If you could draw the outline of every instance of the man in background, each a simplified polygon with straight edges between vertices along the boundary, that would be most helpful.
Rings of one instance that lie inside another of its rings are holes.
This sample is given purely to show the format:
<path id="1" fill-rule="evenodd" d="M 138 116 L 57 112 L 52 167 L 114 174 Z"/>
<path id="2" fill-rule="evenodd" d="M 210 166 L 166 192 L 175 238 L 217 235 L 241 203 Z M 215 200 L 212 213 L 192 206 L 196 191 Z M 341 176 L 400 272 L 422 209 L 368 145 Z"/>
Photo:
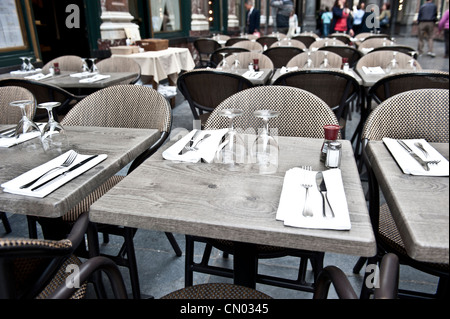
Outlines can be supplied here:
<path id="1" fill-rule="evenodd" d="M 434 31 L 435 23 L 437 20 L 437 8 L 433 1 L 434 0 L 428 0 L 419 8 L 418 21 L 419 25 L 418 28 L 419 32 L 418 37 L 419 38 L 418 49 L 419 55 L 423 54 L 424 44 L 424 40 L 427 39 L 428 41 L 428 55 L 435 58 L 435 54 L 433 51 Z"/>
<path id="2" fill-rule="evenodd" d="M 271 1 L 270 5 L 275 8 L 277 9 L 276 20 L 277 31 L 281 33 L 287 34 L 289 29 L 289 21 L 292 10 L 293 11 L 294 7 L 293 2 L 290 0 L 271 0 Z"/>
<path id="3" fill-rule="evenodd" d="M 247 32 L 248 34 L 252 34 L 256 32 L 260 32 L 260 12 L 258 9 L 254 8 L 253 0 L 248 0 L 245 2 L 245 6 L 247 11 Z"/>

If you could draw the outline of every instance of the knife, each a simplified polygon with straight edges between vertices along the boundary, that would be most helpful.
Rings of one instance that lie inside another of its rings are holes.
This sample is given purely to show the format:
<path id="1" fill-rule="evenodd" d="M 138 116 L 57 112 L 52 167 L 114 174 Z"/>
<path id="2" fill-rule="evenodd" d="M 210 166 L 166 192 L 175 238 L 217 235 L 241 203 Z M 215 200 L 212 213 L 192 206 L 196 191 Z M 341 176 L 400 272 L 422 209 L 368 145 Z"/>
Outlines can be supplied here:
<path id="1" fill-rule="evenodd" d="M 199 135 L 200 133 L 201 135 L 201 130 L 197 130 L 191 138 L 188 143 L 185 144 L 179 153 L 179 155 L 181 155 L 188 151 L 186 148 L 191 147 L 196 139 Z"/>
<path id="2" fill-rule="evenodd" d="M 409 155 L 415 159 L 426 171 L 429 171 L 430 169 L 425 161 L 420 158 L 405 142 L 401 140 L 397 140 L 398 143 L 407 151 Z"/>
<path id="3" fill-rule="evenodd" d="M 322 202 L 323 216 L 327 218 L 331 218 L 335 217 L 333 210 L 328 200 L 327 193 L 327 188 L 321 171 L 318 171 L 316 175 L 316 182 L 318 190 L 321 193 L 322 197 Z"/>
<path id="4" fill-rule="evenodd" d="M 97 157 L 99 155 L 94 155 L 92 156 L 91 156 L 77 164 L 65 171 L 42 183 L 31 189 L 31 191 L 33 191 L 47 184 L 55 179 L 72 171 L 82 166 L 93 159 Z"/>

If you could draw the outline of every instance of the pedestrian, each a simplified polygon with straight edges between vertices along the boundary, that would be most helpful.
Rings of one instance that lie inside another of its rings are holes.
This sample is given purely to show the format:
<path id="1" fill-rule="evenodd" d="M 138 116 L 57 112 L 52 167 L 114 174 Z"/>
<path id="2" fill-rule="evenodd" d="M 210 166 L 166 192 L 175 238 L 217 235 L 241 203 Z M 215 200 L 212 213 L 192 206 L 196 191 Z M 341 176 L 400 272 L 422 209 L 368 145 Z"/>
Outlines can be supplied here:
<path id="1" fill-rule="evenodd" d="M 245 5 L 247 12 L 247 33 L 250 34 L 259 33 L 260 31 L 260 10 L 256 9 L 254 6 L 253 0 L 246 0 Z"/>
<path id="2" fill-rule="evenodd" d="M 424 44 L 424 40 L 427 39 L 428 41 L 428 55 L 435 58 L 435 54 L 433 51 L 434 31 L 435 23 L 437 20 L 437 8 L 433 1 L 434 0 L 426 0 L 426 2 L 420 7 L 418 17 L 418 32 L 419 32 L 418 36 L 419 40 L 418 45 L 418 49 L 419 55 L 423 54 Z"/>
<path id="3" fill-rule="evenodd" d="M 287 36 L 291 38 L 294 37 L 297 31 L 298 25 L 298 18 L 296 14 L 295 15 L 295 10 L 293 9 L 290 15 L 289 22 L 289 29 L 287 35 Z"/>
<path id="4" fill-rule="evenodd" d="M 350 10 L 346 5 L 346 0 L 336 0 L 334 5 L 332 9 L 333 17 L 333 22 L 332 32 L 340 33 L 344 33 L 348 34 L 353 37 L 354 36 L 353 25 L 353 18 L 351 14 Z"/>
<path id="5" fill-rule="evenodd" d="M 278 32 L 282 33 L 287 34 L 289 29 L 289 21 L 290 15 L 293 10 L 294 6 L 292 1 L 290 0 L 271 0 L 271 1 L 270 5 L 275 8 L 277 8 L 276 20 L 277 30 Z"/>
<path id="6" fill-rule="evenodd" d="M 443 15 L 440 21 L 438 26 L 439 32 L 443 32 L 441 31 L 444 30 L 445 53 L 444 58 L 448 58 L 449 56 L 449 9 L 447 9 Z"/>
<path id="7" fill-rule="evenodd" d="M 357 9 L 355 13 L 354 12 L 353 28 L 355 35 L 361 33 L 362 28 L 363 24 L 363 20 L 365 13 L 365 4 L 364 2 L 357 4 Z"/>
<path id="8" fill-rule="evenodd" d="M 325 9 L 325 13 L 324 11 L 321 16 L 322 24 L 322 31 L 323 37 L 328 37 L 328 36 L 330 32 L 330 27 L 333 16 L 331 11 L 330 11 L 329 7 L 326 7 Z"/>
<path id="9" fill-rule="evenodd" d="M 379 23 L 380 29 L 385 29 L 389 27 L 391 15 L 390 4 L 388 3 L 384 3 L 382 7 L 382 11 L 378 18 L 379 19 Z"/>

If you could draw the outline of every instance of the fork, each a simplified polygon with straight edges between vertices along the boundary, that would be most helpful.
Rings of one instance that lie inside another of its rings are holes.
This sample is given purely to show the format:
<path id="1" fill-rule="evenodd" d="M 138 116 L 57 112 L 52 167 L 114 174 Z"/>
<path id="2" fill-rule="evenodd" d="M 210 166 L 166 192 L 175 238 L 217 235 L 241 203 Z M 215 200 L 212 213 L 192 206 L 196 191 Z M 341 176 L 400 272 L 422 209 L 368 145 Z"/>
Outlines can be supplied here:
<path id="1" fill-rule="evenodd" d="M 428 153 L 420 142 L 415 142 L 414 144 L 418 149 L 422 151 L 422 153 L 426 156 L 424 157 L 428 157 Z"/>
<path id="2" fill-rule="evenodd" d="M 210 134 L 205 134 L 203 137 L 198 140 L 191 146 L 185 146 L 184 149 L 188 151 L 197 151 L 198 149 L 198 145 L 206 139 L 210 137 L 212 135 Z"/>
<path id="3" fill-rule="evenodd" d="M 307 172 L 312 170 L 312 167 L 310 166 L 302 166 L 303 171 L 304 169 L 303 176 L 303 183 L 300 185 L 306 189 L 305 200 L 304 208 L 302 214 L 306 217 L 311 217 L 313 216 L 312 212 L 308 209 L 309 207 L 308 202 L 309 188 L 313 186 L 309 179 L 307 178 L 308 176 Z"/>
<path id="4" fill-rule="evenodd" d="M 47 175 L 51 172 L 55 170 L 65 168 L 70 166 L 74 161 L 78 154 L 77 152 L 72 150 L 69 154 L 65 161 L 60 165 L 49 170 L 48 171 L 32 181 L 24 185 L 20 186 L 20 189 L 27 188 L 29 187 L 39 180 L 43 177 Z"/>

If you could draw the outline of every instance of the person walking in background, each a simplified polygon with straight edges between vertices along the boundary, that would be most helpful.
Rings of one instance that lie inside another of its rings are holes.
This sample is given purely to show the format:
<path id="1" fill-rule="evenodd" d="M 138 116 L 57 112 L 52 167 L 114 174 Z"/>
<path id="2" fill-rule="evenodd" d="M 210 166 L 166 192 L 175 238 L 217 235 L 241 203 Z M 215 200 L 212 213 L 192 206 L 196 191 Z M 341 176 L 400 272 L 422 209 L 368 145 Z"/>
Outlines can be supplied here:
<path id="1" fill-rule="evenodd" d="M 342 33 L 346 33 L 350 35 L 350 36 L 354 36 L 353 25 L 353 18 L 351 14 L 350 10 L 346 5 L 346 0 L 336 0 L 334 5 L 332 9 L 333 17 L 333 23 L 332 32 Z"/>
<path id="2" fill-rule="evenodd" d="M 418 33 L 419 40 L 418 45 L 418 49 L 419 55 L 423 54 L 424 44 L 424 40 L 427 39 L 428 41 L 428 55 L 435 58 L 435 53 L 433 52 L 434 30 L 435 23 L 437 20 L 437 8 L 432 0 L 426 0 L 426 2 L 420 7 L 418 17 L 418 21 L 419 25 L 418 29 L 419 35 Z"/>
<path id="3" fill-rule="evenodd" d="M 291 38 L 295 36 L 298 26 L 298 18 L 296 14 L 295 15 L 295 10 L 293 9 L 290 15 L 289 22 L 289 30 L 287 34 L 287 36 Z"/>
<path id="4" fill-rule="evenodd" d="M 289 29 L 289 21 L 290 15 L 293 10 L 293 2 L 290 0 L 271 0 L 270 5 L 275 8 L 277 8 L 277 9 L 276 19 L 277 31 L 281 33 L 287 34 Z"/>
<path id="5" fill-rule="evenodd" d="M 247 32 L 248 34 L 252 34 L 256 32 L 260 32 L 260 12 L 258 9 L 254 8 L 254 5 L 253 0 L 248 0 L 245 2 L 245 6 L 247 11 Z"/>
<path id="6" fill-rule="evenodd" d="M 438 26 L 439 32 L 443 32 L 441 31 L 444 30 L 445 53 L 444 58 L 448 58 L 449 56 L 449 9 L 447 9 L 443 15 L 440 21 Z"/>
<path id="7" fill-rule="evenodd" d="M 359 3 L 357 7 L 357 9 L 355 13 L 354 12 L 353 28 L 355 35 L 361 33 L 362 28 L 363 24 L 363 20 L 365 13 L 365 3 Z"/>
<path id="8" fill-rule="evenodd" d="M 322 33 L 323 37 L 328 37 L 328 36 L 330 32 L 330 27 L 333 16 L 329 8 L 327 6 L 325 9 L 325 13 L 324 11 L 321 16 L 322 24 Z"/>
<path id="9" fill-rule="evenodd" d="M 390 4 L 388 3 L 384 3 L 382 7 L 382 11 L 378 18 L 379 20 L 380 29 L 384 29 L 389 27 L 391 15 Z"/>

